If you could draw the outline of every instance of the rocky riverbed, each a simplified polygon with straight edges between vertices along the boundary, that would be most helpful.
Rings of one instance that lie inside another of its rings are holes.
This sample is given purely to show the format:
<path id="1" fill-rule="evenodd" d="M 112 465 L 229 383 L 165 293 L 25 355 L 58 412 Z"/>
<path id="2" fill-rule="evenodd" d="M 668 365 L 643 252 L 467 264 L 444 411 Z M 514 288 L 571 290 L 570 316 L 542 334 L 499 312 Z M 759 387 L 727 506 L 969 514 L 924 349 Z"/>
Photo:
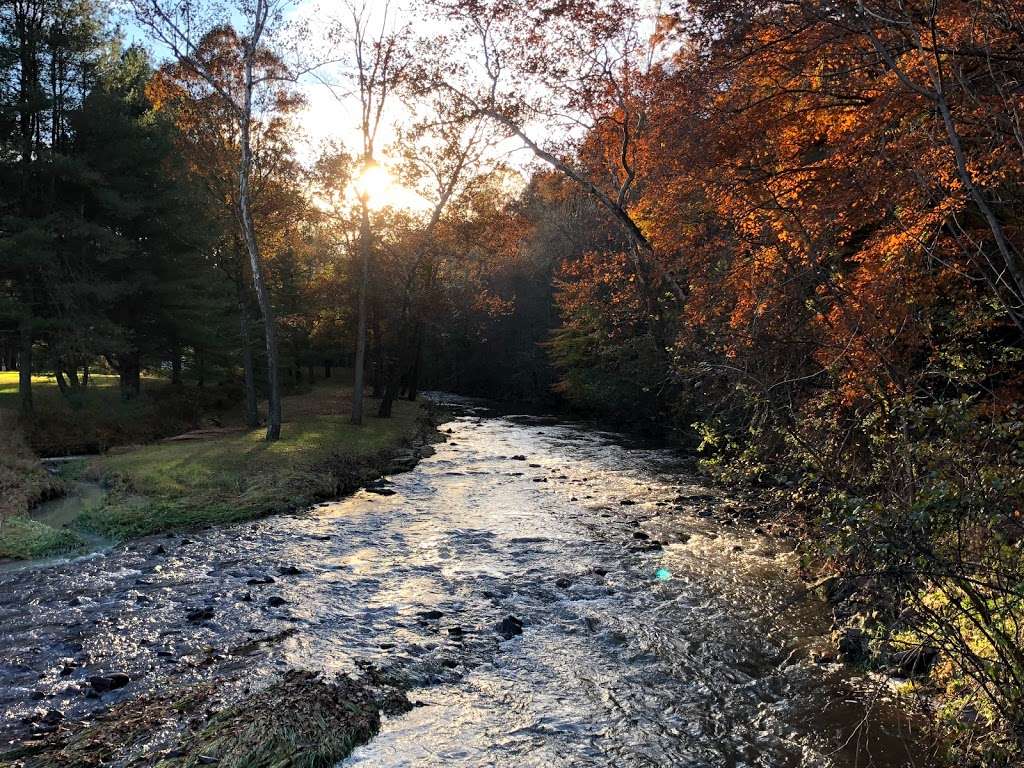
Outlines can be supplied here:
<path id="1" fill-rule="evenodd" d="M 0 575 L 0 735 L 10 765 L 242 765 L 219 734 L 274 711 L 316 711 L 336 700 L 357 701 L 361 727 L 339 749 L 348 768 L 379 766 L 908 766 L 928 764 L 884 682 L 864 679 L 831 661 L 823 606 L 802 595 L 786 540 L 718 519 L 731 502 L 701 484 L 673 451 L 646 447 L 619 435 L 549 418 L 506 416 L 466 408 L 442 428 L 449 440 L 411 470 L 306 514 L 270 518 L 233 527 L 143 540 L 71 561 L 6 568 Z"/>

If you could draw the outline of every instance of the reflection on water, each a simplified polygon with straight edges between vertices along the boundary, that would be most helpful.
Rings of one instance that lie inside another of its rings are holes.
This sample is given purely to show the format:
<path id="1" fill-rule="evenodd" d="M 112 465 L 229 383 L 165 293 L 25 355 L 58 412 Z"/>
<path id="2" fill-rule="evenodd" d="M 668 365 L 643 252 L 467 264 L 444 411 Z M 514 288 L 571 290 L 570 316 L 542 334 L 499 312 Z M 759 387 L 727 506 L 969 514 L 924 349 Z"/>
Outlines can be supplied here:
<path id="1" fill-rule="evenodd" d="M 199 661 L 247 639 L 292 630 L 286 640 L 250 663 L 258 680 L 290 666 L 345 673 L 370 665 L 410 686 L 413 712 L 387 720 L 381 734 L 343 763 L 348 768 L 379 766 L 914 766 L 905 725 L 879 692 L 836 667 L 813 664 L 810 651 L 821 641 L 820 605 L 787 606 L 800 588 L 791 574 L 791 557 L 767 539 L 716 526 L 684 499 L 713 493 L 680 471 L 674 453 L 631 444 L 621 437 L 551 420 L 469 413 L 450 423 L 450 441 L 411 472 L 392 478 L 391 497 L 364 492 L 317 509 L 313 516 L 277 518 L 218 531 L 154 540 L 77 563 L 0 575 L 0 644 L 3 727 L 16 736 L 20 718 L 39 703 L 82 716 L 147 688 L 206 675 Z M 99 702 L 83 698 L 80 682 L 91 673 L 126 670 L 134 683 Z M 495 629 L 508 616 L 522 621 L 522 634 L 499 634 Z M 186 618 L 198 607 L 210 607 L 212 618 L 196 622 Z M 281 574 L 281 565 L 294 565 L 301 573 Z"/>

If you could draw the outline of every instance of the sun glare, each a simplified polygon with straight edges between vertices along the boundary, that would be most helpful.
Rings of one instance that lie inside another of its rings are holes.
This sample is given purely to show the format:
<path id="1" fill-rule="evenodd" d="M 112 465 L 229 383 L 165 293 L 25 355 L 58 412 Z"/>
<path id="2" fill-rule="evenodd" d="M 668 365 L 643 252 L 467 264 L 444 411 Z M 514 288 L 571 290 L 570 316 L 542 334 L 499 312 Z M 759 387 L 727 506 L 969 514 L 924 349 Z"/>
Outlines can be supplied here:
<path id="1" fill-rule="evenodd" d="M 358 195 L 366 197 L 371 208 L 378 209 L 391 205 L 395 205 L 400 196 L 399 189 L 390 173 L 383 165 L 374 164 L 365 168 L 355 179 L 355 187 Z"/>

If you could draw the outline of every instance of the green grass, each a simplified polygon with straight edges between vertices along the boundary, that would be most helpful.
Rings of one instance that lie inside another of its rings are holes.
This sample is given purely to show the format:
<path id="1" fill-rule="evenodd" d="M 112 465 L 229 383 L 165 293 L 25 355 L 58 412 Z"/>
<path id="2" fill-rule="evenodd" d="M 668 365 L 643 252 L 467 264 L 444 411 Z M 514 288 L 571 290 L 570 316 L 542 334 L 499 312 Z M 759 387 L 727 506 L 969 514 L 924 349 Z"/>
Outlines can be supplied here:
<path id="1" fill-rule="evenodd" d="M 17 373 L 0 374 L 0 516 L 7 520 L 0 530 L 0 558 L 30 558 L 80 549 L 84 543 L 78 532 L 89 532 L 114 540 L 239 521 L 300 508 L 354 488 L 385 468 L 388 456 L 407 443 L 423 429 L 423 409 L 417 404 L 397 401 L 391 420 L 368 416 L 361 428 L 349 424 L 350 393 L 338 377 L 283 401 L 286 418 L 280 442 L 266 443 L 263 428 L 196 440 L 152 442 L 162 436 L 184 432 L 204 415 L 216 393 L 171 389 L 158 380 L 143 384 L 150 394 L 128 403 L 121 401 L 115 376 L 93 376 L 89 391 L 76 403 L 62 397 L 52 377 L 35 377 L 36 416 L 30 420 L 17 418 Z M 76 493 L 54 518 L 50 505 L 28 514 L 41 501 L 59 495 L 83 475 L 83 462 L 62 465 L 63 480 L 45 472 L 33 452 L 75 453 L 137 443 L 150 443 L 124 452 L 103 454 L 84 462 L 84 474 L 110 488 L 104 497 L 83 504 Z M 224 402 L 214 402 L 229 425 L 237 415 L 223 410 Z M 377 404 L 368 400 L 366 412 L 375 413 Z"/>
<path id="2" fill-rule="evenodd" d="M 336 495 L 364 481 L 382 468 L 386 454 L 409 442 L 422 429 L 422 408 L 414 403 L 397 403 L 392 419 L 367 418 L 361 428 L 349 424 L 347 416 L 307 416 L 284 424 L 280 442 L 266 443 L 262 430 L 202 441 L 166 442 L 143 447 L 124 454 L 104 456 L 91 461 L 90 471 L 111 486 L 106 502 L 83 513 L 81 523 L 97 534 L 119 539 L 215 524 L 223 524 L 293 510 Z"/>
<path id="3" fill-rule="evenodd" d="M 65 528 L 54 528 L 42 522 L 23 516 L 16 516 L 5 519 L 0 525 L 0 559 L 8 559 L 25 560 L 65 553 L 80 551 L 84 545 L 83 539 L 73 531 Z"/>

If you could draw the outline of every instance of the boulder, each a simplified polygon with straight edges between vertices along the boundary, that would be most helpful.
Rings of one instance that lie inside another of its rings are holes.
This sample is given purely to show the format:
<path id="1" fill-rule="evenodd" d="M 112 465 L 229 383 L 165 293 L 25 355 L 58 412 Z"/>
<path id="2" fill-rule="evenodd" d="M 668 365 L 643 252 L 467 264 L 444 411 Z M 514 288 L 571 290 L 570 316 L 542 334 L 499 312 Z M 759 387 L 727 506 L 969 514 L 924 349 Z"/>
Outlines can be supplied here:
<path id="1" fill-rule="evenodd" d="M 852 664 L 862 664 L 868 661 L 870 657 L 869 639 L 864 630 L 856 627 L 844 627 L 833 632 L 832 639 L 837 652 L 842 661 Z"/>
<path id="2" fill-rule="evenodd" d="M 122 688 L 128 685 L 130 678 L 126 673 L 120 672 L 108 673 L 110 674 L 92 676 L 88 678 L 88 682 L 92 690 L 97 693 L 103 693 Z"/>
<path id="3" fill-rule="evenodd" d="M 214 611 L 209 607 L 201 607 L 189 611 L 186 615 L 187 620 L 192 623 L 198 623 L 214 618 Z"/>
<path id="4" fill-rule="evenodd" d="M 939 649 L 925 644 L 917 647 L 890 654 L 888 661 L 892 674 L 902 677 L 909 677 L 928 674 L 938 660 L 940 653 Z"/>
<path id="5" fill-rule="evenodd" d="M 64 719 L 64 715 L 61 711 L 50 709 L 40 718 L 39 722 L 51 726 L 56 725 Z"/>
<path id="6" fill-rule="evenodd" d="M 510 640 L 512 637 L 523 634 L 523 623 L 516 617 L 509 615 L 504 618 L 496 627 L 496 632 L 506 640 Z"/>

